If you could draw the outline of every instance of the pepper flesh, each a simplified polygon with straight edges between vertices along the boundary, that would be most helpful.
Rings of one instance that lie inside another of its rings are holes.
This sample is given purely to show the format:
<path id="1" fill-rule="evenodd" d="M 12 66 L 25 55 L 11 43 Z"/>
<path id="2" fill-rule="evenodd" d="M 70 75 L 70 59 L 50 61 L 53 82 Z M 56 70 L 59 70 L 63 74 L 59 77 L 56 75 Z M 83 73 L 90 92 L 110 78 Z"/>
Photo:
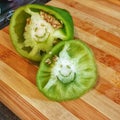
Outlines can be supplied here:
<path id="1" fill-rule="evenodd" d="M 42 5 L 36 5 L 32 4 L 34 5 L 28 5 L 18 8 L 14 14 L 11 20 L 10 25 L 10 34 L 13 44 L 18 52 L 23 56 L 31 60 L 36 61 L 40 61 L 44 54 L 49 51 L 52 47 L 60 41 L 63 40 L 68 40 L 72 39 L 74 34 L 74 30 L 72 18 L 69 12 L 63 9 L 57 8 L 52 6 Z M 16 18 L 19 20 L 14 20 Z M 22 19 L 21 21 L 18 19 Z M 20 30 L 20 34 L 19 32 Z"/>

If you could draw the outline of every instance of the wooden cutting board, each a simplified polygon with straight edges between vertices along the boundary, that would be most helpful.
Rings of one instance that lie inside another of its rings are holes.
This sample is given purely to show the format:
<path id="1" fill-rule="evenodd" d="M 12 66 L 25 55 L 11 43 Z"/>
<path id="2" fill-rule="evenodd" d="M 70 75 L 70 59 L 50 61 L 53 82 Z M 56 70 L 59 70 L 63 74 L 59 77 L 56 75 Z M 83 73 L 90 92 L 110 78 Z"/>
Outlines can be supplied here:
<path id="1" fill-rule="evenodd" d="M 22 119 L 27 120 L 40 120 L 38 119 L 45 120 L 49 119 L 52 120 L 79 120 L 77 119 L 86 120 L 120 120 L 120 1 L 118 0 L 53 0 L 47 4 L 67 9 L 73 17 L 75 28 L 75 37 L 80 39 L 87 43 L 93 51 L 95 55 L 98 71 L 99 76 L 97 84 L 94 89 L 93 89 L 86 94 L 81 97 L 81 98 L 74 100 L 60 103 L 48 100 L 43 94 L 39 92 L 36 86 L 36 74 L 38 66 L 34 64 L 22 57 L 16 52 L 11 43 L 8 30 L 9 26 L 0 31 L 0 101 L 10 108 L 14 113 Z"/>

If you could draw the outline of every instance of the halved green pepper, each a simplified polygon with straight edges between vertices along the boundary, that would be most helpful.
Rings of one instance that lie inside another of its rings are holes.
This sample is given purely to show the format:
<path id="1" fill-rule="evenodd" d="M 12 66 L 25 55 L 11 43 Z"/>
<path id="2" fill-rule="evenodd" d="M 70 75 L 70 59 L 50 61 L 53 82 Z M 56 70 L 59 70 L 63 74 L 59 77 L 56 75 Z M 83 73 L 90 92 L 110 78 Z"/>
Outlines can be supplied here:
<path id="1" fill-rule="evenodd" d="M 68 41 L 63 41 L 54 46 L 49 53 L 45 55 L 40 64 L 40 67 L 39 67 L 36 79 L 39 90 L 43 93 L 49 98 L 56 101 L 62 101 L 74 99 L 79 97 L 85 93 L 89 90 L 96 84 L 97 72 L 96 64 L 94 58 L 94 56 L 91 50 L 86 44 L 79 40 L 72 40 Z"/>
<path id="2" fill-rule="evenodd" d="M 73 21 L 71 16 L 69 12 L 64 9 L 59 8 L 51 6 L 45 5 L 32 4 L 30 5 L 23 6 L 17 9 L 13 15 L 10 22 L 10 34 L 13 44 L 18 52 L 23 56 L 31 60 L 36 61 L 40 61 L 43 55 L 49 51 L 50 49 L 60 41 L 63 40 L 68 40 L 73 39 L 74 34 L 74 30 Z"/>

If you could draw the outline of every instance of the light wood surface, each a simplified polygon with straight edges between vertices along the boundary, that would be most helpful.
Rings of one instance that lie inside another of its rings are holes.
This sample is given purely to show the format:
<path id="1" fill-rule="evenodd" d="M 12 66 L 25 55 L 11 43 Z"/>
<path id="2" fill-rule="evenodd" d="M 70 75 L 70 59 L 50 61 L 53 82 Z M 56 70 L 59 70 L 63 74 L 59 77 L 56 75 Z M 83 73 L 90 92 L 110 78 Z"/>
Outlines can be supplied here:
<path id="1" fill-rule="evenodd" d="M 80 119 L 81 120 L 120 120 L 120 1 L 118 0 L 51 0 L 48 4 L 66 9 L 70 12 L 73 18 L 75 27 L 75 38 L 79 38 L 89 45 L 93 51 L 95 55 L 98 71 L 99 76 L 97 84 L 94 89 L 93 89 L 86 94 L 81 97 L 81 98 L 74 100 L 60 103 L 48 100 L 43 94 L 39 92 L 36 86 L 36 74 L 38 66 L 32 63 L 19 55 L 14 49 L 10 40 L 9 33 L 9 26 L 0 31 L 0 101 L 10 108 L 14 113 L 22 119 L 25 120 L 76 120 Z"/>

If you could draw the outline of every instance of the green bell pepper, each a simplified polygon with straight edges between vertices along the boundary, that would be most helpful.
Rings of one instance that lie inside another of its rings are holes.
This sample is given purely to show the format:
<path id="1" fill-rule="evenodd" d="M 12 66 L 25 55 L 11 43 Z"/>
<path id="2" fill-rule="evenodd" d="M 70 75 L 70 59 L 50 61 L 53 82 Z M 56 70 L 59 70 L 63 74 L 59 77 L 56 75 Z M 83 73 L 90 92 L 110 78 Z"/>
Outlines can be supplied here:
<path id="1" fill-rule="evenodd" d="M 32 4 L 30 5 L 23 6 L 17 9 L 13 15 L 10 22 L 10 34 L 12 42 L 17 51 L 23 56 L 31 60 L 36 61 L 40 61 L 43 56 L 55 45 L 60 41 L 64 40 L 68 40 L 73 39 L 74 33 L 74 27 L 72 18 L 69 12 L 64 9 L 59 8 L 51 6 L 45 5 Z"/>
<path id="2" fill-rule="evenodd" d="M 37 77 L 36 76 L 37 85 L 39 89 L 44 95 L 53 100 L 58 101 L 62 101 L 69 100 L 73 99 L 78 98 L 92 88 L 96 83 L 97 74 L 97 70 L 94 58 L 94 56 L 91 50 L 86 44 L 79 40 L 72 40 L 68 41 L 63 41 L 54 46 L 49 53 L 44 56 L 40 64 L 40 66 L 38 70 Z"/>

